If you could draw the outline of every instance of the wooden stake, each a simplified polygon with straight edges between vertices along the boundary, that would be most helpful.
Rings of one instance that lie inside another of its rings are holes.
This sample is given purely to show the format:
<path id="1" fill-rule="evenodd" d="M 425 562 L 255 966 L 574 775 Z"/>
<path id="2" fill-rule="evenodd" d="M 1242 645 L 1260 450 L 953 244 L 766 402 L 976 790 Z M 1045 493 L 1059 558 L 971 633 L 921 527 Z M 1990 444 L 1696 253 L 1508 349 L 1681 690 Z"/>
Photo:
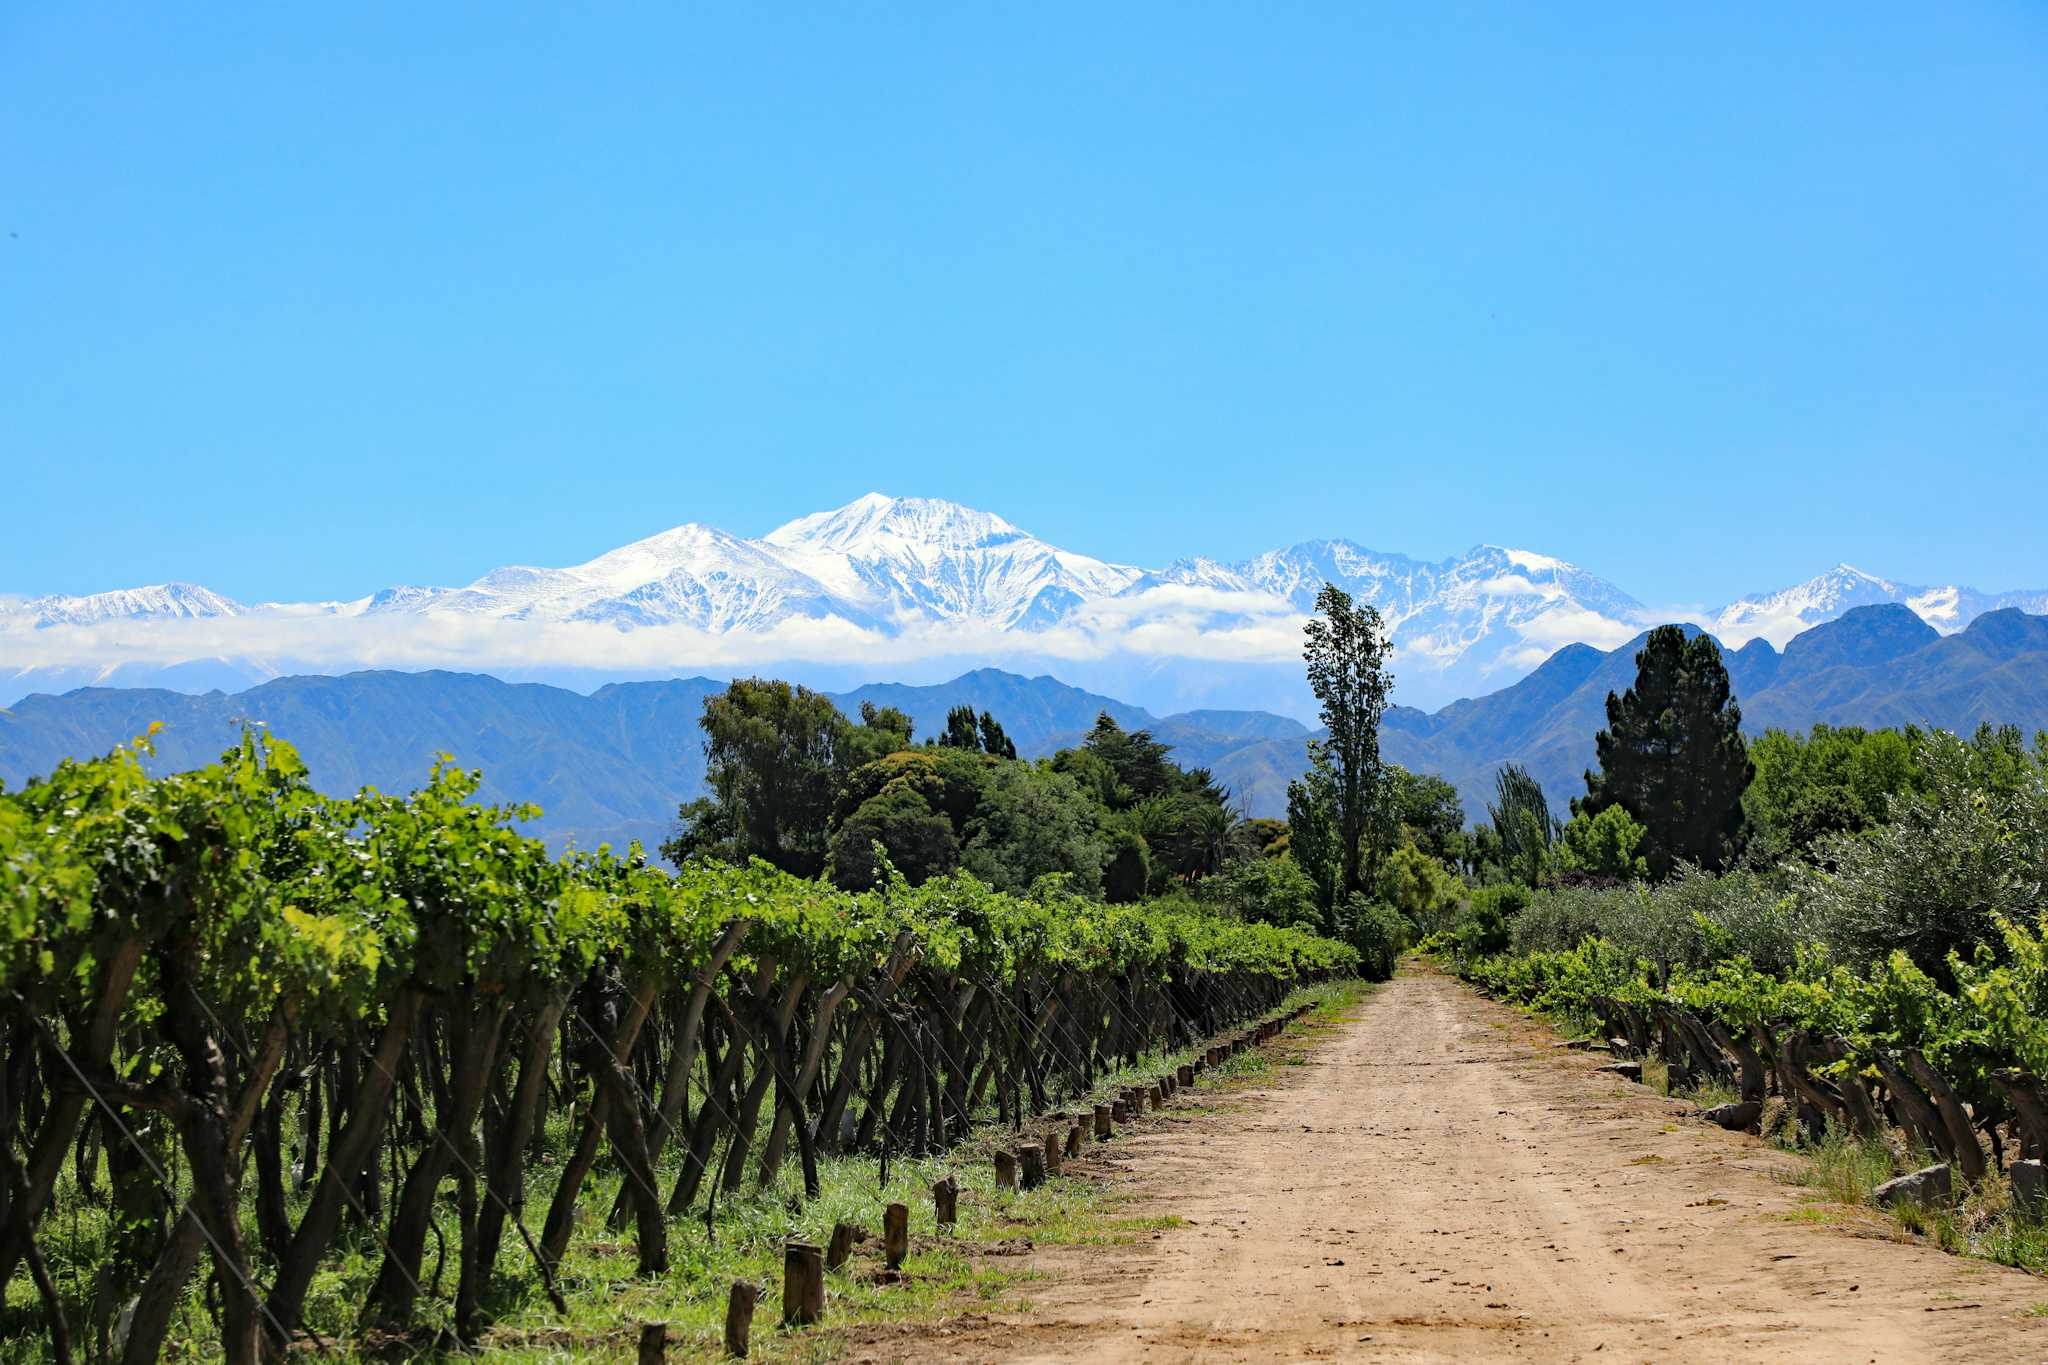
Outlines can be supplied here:
<path id="1" fill-rule="evenodd" d="M 891 1203 L 886 1207 L 884 1217 L 884 1241 L 885 1261 L 888 1268 L 893 1270 L 901 1267 L 908 1250 L 908 1221 L 909 1211 L 906 1205 L 901 1203 Z"/>
<path id="2" fill-rule="evenodd" d="M 1110 1106 L 1110 1116 L 1112 1124 L 1126 1122 L 1128 1117 L 1125 1102 L 1121 1099 L 1113 1100 Z"/>
<path id="3" fill-rule="evenodd" d="M 1182 1088 L 1192 1088 L 1195 1083 L 1195 1069 L 1193 1065 L 1183 1065 L 1178 1068 L 1177 1083 Z"/>
<path id="4" fill-rule="evenodd" d="M 734 1281 L 730 1291 L 724 1329 L 724 1344 L 727 1355 L 744 1359 L 749 1353 L 751 1322 L 758 1296 L 758 1286 L 744 1281 Z"/>
<path id="5" fill-rule="evenodd" d="M 1070 1126 L 1066 1135 L 1064 1154 L 1067 1159 L 1078 1159 L 1087 1129 L 1083 1124 L 1075 1124 Z"/>
<path id="6" fill-rule="evenodd" d="M 847 1262 L 858 1237 L 858 1229 L 851 1223 L 840 1221 L 835 1224 L 825 1256 L 825 1268 L 834 1272 Z"/>
<path id="7" fill-rule="evenodd" d="M 1061 1129 L 1056 1127 L 1048 1131 L 1043 1144 L 1045 1168 L 1048 1176 L 1058 1176 L 1060 1172 L 1065 1135 Z"/>
<path id="8" fill-rule="evenodd" d="M 639 1340 L 638 1355 L 639 1365 L 664 1365 L 667 1352 L 667 1324 L 663 1322 L 642 1323 Z"/>
<path id="9" fill-rule="evenodd" d="M 821 1319 L 824 1305 L 823 1249 L 812 1243 L 792 1241 L 786 1243 L 782 1322 L 787 1327 L 813 1324 Z"/>
<path id="10" fill-rule="evenodd" d="M 1099 1141 L 1110 1139 L 1113 1135 L 1113 1105 L 1099 1104 L 1093 1107 L 1093 1134 L 1095 1139 Z"/>
<path id="11" fill-rule="evenodd" d="M 1156 1111 L 1162 1107 L 1164 1102 L 1164 1094 L 1161 1086 L 1156 1083 L 1148 1089 L 1146 1096 L 1151 1110 Z"/>
<path id="12" fill-rule="evenodd" d="M 1022 1178 L 1022 1187 L 1026 1190 L 1035 1189 L 1044 1182 L 1046 1175 L 1046 1164 L 1043 1145 L 1036 1142 L 1024 1142 L 1019 1145 L 1018 1157 Z"/>
<path id="13" fill-rule="evenodd" d="M 932 1188 L 935 1213 L 935 1225 L 943 1229 L 952 1227 L 957 1221 L 958 1180 L 950 1173 L 934 1184 Z"/>
<path id="14" fill-rule="evenodd" d="M 1014 1191 L 1018 1188 L 1018 1171 L 1016 1155 L 1008 1151 L 999 1151 L 994 1154 L 994 1164 L 996 1175 L 996 1185 L 999 1192 Z"/>

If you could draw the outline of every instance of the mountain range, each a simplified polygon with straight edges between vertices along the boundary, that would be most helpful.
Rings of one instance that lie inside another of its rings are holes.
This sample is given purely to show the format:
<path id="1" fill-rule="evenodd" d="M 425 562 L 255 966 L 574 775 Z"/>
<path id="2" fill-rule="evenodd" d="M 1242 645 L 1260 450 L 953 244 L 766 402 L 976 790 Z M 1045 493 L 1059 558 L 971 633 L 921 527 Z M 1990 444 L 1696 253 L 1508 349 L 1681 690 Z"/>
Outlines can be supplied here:
<path id="1" fill-rule="evenodd" d="M 889 667 L 930 680 L 968 660 L 1050 670 L 1161 710 L 1231 702 L 1306 715 L 1297 661 L 1301 621 L 1326 581 L 1379 608 L 1391 629 L 1400 700 L 1427 707 L 1513 683 L 1569 643 L 1614 647 L 1672 612 L 1653 610 L 1609 581 L 1549 554 L 1487 545 L 1432 563 L 1338 539 L 1305 541 L 1236 563 L 1191 556 L 1155 569 L 1111 562 L 1052 546 L 993 514 L 938 500 L 874 494 L 750 538 L 690 522 L 566 568 L 505 565 L 462 587 L 397 585 L 349 601 L 244 603 L 190 582 L 0 601 L 0 701 L 97 682 L 199 691 L 303 672 L 336 673 L 367 666 L 483 668 L 502 676 L 579 685 L 697 673 L 772 671 L 829 686 Z M 1909 586 L 1840 565 L 1804 583 L 1693 614 L 1696 623 L 1734 645 L 1760 638 L 1777 644 L 1857 606 L 1898 602 L 1945 634 L 2001 607 L 2048 612 L 2048 590 L 1987 594 L 1965 586 Z"/>
<path id="2" fill-rule="evenodd" d="M 261 724 L 297 745 L 322 789 L 345 793 L 365 784 L 396 792 L 417 784 L 439 751 L 484 771 L 488 799 L 536 801 L 546 812 L 534 828 L 558 845 L 664 838 L 680 803 L 700 793 L 705 770 L 698 721 L 704 699 L 724 686 L 708 677 L 607 685 L 590 694 L 449 671 L 365 673 L 280 678 L 240 692 L 191 695 L 162 689 L 96 688 L 26 698 L 0 715 L 0 781 L 16 786 L 70 756 L 103 752 L 162 720 L 156 764 L 167 771 L 207 762 L 233 743 L 245 724 Z M 1794 637 L 1782 651 L 1760 637 L 1724 653 L 1747 730 L 1805 729 L 1815 723 L 1938 727 L 1968 732 L 1984 721 L 2048 730 L 2048 618 L 2007 608 L 1980 614 L 1959 632 L 1944 635 L 1903 604 L 1859 607 Z M 994 713 L 1027 758 L 1077 742 L 1101 712 L 1170 743 L 1181 763 L 1208 767 L 1255 814 L 1284 815 L 1286 783 L 1303 769 L 1308 728 L 1295 719 L 1254 710 L 1203 710 L 1164 715 L 1059 681 L 984 667 L 936 685 L 872 684 L 833 695 L 849 714 L 867 700 L 904 709 L 922 737 L 942 732 L 947 709 L 960 704 Z M 1448 778 L 1460 789 L 1469 818 L 1482 818 L 1495 771 L 1509 761 L 1529 767 L 1561 811 L 1591 763 L 1607 695 L 1631 685 L 1640 637 L 1610 651 L 1569 644 L 1508 688 L 1431 711 L 1396 706 L 1384 719 L 1381 744 L 1388 760 Z"/>

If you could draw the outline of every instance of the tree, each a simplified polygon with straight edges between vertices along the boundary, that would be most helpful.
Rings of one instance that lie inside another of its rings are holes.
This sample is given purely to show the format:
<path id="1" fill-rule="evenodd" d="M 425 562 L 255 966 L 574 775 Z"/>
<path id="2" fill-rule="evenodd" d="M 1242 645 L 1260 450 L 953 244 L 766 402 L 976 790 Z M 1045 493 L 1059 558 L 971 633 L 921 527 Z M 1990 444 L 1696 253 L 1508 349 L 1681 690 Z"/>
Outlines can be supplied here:
<path id="1" fill-rule="evenodd" d="M 1307 746 L 1309 767 L 1302 777 L 1291 780 L 1288 787 L 1288 834 L 1289 852 L 1316 885 L 1319 900 L 1325 912 L 1334 912 L 1343 899 L 1340 893 L 1342 870 L 1335 810 L 1335 773 L 1321 741 L 1310 741 Z"/>
<path id="2" fill-rule="evenodd" d="M 1442 863 L 1411 843 L 1402 845 L 1382 860 L 1376 878 L 1378 896 L 1426 933 L 1432 932 L 1457 905 L 1459 882 Z"/>
<path id="3" fill-rule="evenodd" d="M 1917 731 L 1873 730 L 1817 724 L 1804 737 L 1773 729 L 1749 744 L 1748 752 L 1756 771 L 1743 800 L 1750 831 L 1748 855 L 1753 865 L 1770 866 L 1787 856 L 1808 857 L 1817 840 L 1831 834 L 1867 832 L 1883 821 L 1892 795 L 1913 789 L 1921 780 L 1914 751 L 1921 740 Z"/>
<path id="4" fill-rule="evenodd" d="M 836 793 L 853 754 L 851 726 L 827 697 L 787 682 L 752 678 L 734 681 L 725 692 L 706 698 L 702 719 L 710 798 L 683 806 L 677 835 L 663 845 L 663 854 L 678 863 L 692 854 L 710 852 L 737 861 L 757 856 L 794 875 L 812 877 L 822 872 L 828 853 L 828 831 Z"/>
<path id="5" fill-rule="evenodd" d="M 989 755 L 1002 759 L 1018 760 L 1018 752 L 1014 743 L 1008 738 L 1000 725 L 988 711 L 984 710 L 979 717 L 978 726 L 982 750 Z"/>
<path id="6" fill-rule="evenodd" d="M 982 746 L 976 716 L 972 707 L 967 705 L 952 707 L 948 712 L 945 732 L 936 741 L 940 746 L 972 750 L 980 750 Z"/>
<path id="7" fill-rule="evenodd" d="M 1595 815 L 1578 814 L 1563 828 L 1559 858 L 1563 870 L 1624 881 L 1647 879 L 1649 872 L 1647 861 L 1637 853 L 1647 833 L 1621 805 L 1613 805 Z"/>
<path id="8" fill-rule="evenodd" d="M 1445 864 L 1456 864 L 1466 855 L 1465 817 L 1456 786 L 1438 775 L 1414 773 L 1399 765 L 1388 765 L 1392 813 L 1399 826 L 1399 836 Z"/>
<path id="9" fill-rule="evenodd" d="M 1508 875 L 1532 886 L 1541 880 L 1547 868 L 1558 828 L 1540 784 L 1519 764 L 1507 764 L 1495 774 L 1496 800 L 1487 806 L 1489 822 L 1498 842 L 1498 855 Z"/>
<path id="10" fill-rule="evenodd" d="M 1652 876 L 1661 879 L 1682 861 L 1713 871 L 1725 867 L 1740 851 L 1744 829 L 1742 798 L 1754 772 L 1740 729 L 1741 716 L 1717 645 L 1703 633 L 1688 639 L 1680 626 L 1666 625 L 1652 631 L 1637 658 L 1637 679 L 1625 693 L 1606 698 L 1608 725 L 1595 739 L 1600 770 L 1586 772 L 1587 795 L 1573 802 L 1573 812 L 1593 815 L 1619 804 L 1646 829 L 1643 852 Z"/>
<path id="11" fill-rule="evenodd" d="M 851 727 L 851 749 L 847 761 L 851 767 L 876 760 L 889 754 L 910 749 L 914 724 L 907 714 L 895 707 L 878 707 L 870 700 L 860 706 L 861 725 Z"/>
<path id="12" fill-rule="evenodd" d="M 950 870 L 958 861 L 958 844 L 952 824 L 908 784 L 890 786 L 857 807 L 832 835 L 828 873 L 837 886 L 852 891 L 868 890 L 881 880 L 881 868 L 874 854 L 877 844 L 909 884 L 918 885 L 934 875 Z"/>
<path id="13" fill-rule="evenodd" d="M 1320 718 L 1328 736 L 1321 748 L 1329 763 L 1331 811 L 1336 834 L 1340 892 L 1346 896 L 1368 886 L 1391 839 L 1386 820 L 1386 778 L 1379 745 L 1379 727 L 1388 704 L 1393 679 L 1386 668 L 1391 645 L 1378 611 L 1369 604 L 1355 605 L 1347 593 L 1327 582 L 1316 598 L 1317 616 L 1307 623 L 1304 656 L 1309 686 L 1319 703 Z"/>
<path id="14" fill-rule="evenodd" d="M 1091 896 L 1099 890 L 1106 853 L 1095 807 L 1073 780 L 1048 768 L 1022 762 L 1002 762 L 991 765 L 977 811 L 970 821 L 961 854 L 961 865 L 999 890 L 1022 893 L 1048 873 L 1070 873 L 1074 891 Z"/>

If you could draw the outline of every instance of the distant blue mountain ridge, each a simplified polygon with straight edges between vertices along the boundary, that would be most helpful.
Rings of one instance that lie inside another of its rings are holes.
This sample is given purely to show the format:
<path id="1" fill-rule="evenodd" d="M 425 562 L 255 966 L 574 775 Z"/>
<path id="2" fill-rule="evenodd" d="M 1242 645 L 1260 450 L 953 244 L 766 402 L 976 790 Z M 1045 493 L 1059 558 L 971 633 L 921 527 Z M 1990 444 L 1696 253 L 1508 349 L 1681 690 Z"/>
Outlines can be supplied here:
<path id="1" fill-rule="evenodd" d="M 658 842 L 670 832 L 678 805 L 702 792 L 705 765 L 698 723 L 704 700 L 726 684 L 708 677 L 607 685 L 590 694 L 466 673 L 368 671 L 280 678 L 233 694 L 97 687 L 30 696 L 0 714 L 0 780 L 14 788 L 69 757 L 101 753 L 163 721 L 155 767 L 163 772 L 202 765 L 234 743 L 245 725 L 260 724 L 297 746 L 321 789 L 342 794 L 366 785 L 397 792 L 418 785 L 439 752 L 483 771 L 486 799 L 535 802 L 545 811 L 532 828 L 556 847 Z M 1856 608 L 1793 638 L 1781 652 L 1759 638 L 1725 656 L 1747 730 L 1805 729 L 1816 723 L 1973 729 L 1982 722 L 2048 730 L 2048 619 L 2008 609 L 1985 613 L 1955 635 L 1941 635 L 1903 604 Z M 960 704 L 994 714 L 1025 756 L 1041 756 L 1078 741 L 1101 712 L 1172 745 L 1179 762 L 1210 768 L 1253 814 L 1284 815 L 1286 784 L 1303 769 L 1308 729 L 1295 720 L 1261 711 L 1191 711 L 1164 716 L 1044 677 L 980 668 L 934 686 L 877 683 L 830 695 L 850 715 L 865 701 L 899 707 L 912 717 L 920 738 L 941 732 L 947 710 Z M 1477 819 L 1497 768 L 1512 761 L 1531 769 L 1558 807 L 1582 788 L 1607 695 L 1632 683 L 1640 638 L 1612 651 L 1570 644 L 1509 688 L 1429 712 L 1397 707 L 1386 717 L 1381 743 L 1389 760 L 1451 779 Z"/>

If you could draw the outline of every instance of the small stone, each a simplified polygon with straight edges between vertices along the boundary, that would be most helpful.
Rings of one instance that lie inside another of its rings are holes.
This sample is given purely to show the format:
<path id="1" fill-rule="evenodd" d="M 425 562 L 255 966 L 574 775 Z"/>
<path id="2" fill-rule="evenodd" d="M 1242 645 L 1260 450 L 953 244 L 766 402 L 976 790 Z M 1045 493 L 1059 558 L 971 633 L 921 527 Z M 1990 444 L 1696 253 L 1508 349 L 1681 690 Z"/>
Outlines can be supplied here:
<path id="1" fill-rule="evenodd" d="M 1913 1203 L 1925 1208 L 1948 1200 L 1951 1194 L 1951 1174 L 1946 1164 L 1930 1166 L 1880 1184 L 1872 1191 L 1872 1203 L 1882 1207 L 1897 1208 Z"/>
<path id="2" fill-rule="evenodd" d="M 2043 1216 L 2044 1202 L 2048 1202 L 2048 1167 L 2039 1159 L 2025 1159 L 2012 1161 L 2007 1169 L 2013 1191 L 2015 1208 L 2025 1217 L 2031 1220 L 2038 1220 Z"/>
<path id="3" fill-rule="evenodd" d="M 1762 1111 L 1762 1104 L 1758 1101 L 1744 1101 L 1715 1106 L 1702 1111 L 1702 1117 L 1729 1131 L 1746 1131 L 1758 1125 Z"/>

